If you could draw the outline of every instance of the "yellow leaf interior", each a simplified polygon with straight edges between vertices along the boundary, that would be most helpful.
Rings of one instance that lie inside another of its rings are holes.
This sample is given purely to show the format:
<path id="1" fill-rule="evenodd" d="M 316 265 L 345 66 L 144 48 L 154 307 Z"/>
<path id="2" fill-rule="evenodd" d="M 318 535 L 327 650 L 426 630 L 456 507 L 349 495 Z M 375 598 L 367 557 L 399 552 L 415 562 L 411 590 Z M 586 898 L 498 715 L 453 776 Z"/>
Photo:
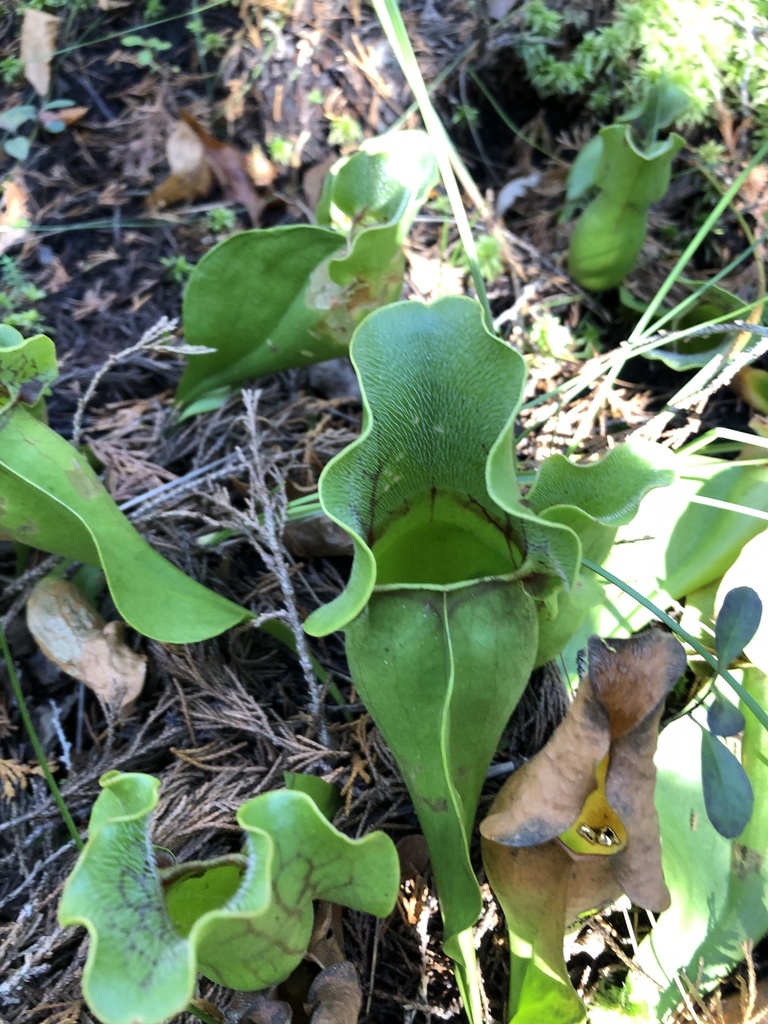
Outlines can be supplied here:
<path id="1" fill-rule="evenodd" d="M 627 839 L 626 830 L 621 820 L 608 803 L 605 791 L 605 783 L 609 760 L 608 754 L 598 764 L 596 770 L 596 788 L 587 798 L 578 817 L 571 827 L 559 836 L 561 842 L 574 853 L 581 854 L 612 855 L 625 847 Z"/>

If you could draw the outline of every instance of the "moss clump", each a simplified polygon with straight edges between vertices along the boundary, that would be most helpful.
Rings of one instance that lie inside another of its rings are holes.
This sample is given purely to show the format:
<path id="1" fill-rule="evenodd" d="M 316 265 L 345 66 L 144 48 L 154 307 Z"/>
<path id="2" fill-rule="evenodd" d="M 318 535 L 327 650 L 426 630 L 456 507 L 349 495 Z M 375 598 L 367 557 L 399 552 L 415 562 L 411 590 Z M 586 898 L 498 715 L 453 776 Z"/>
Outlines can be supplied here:
<path id="1" fill-rule="evenodd" d="M 759 135 L 768 138 L 768 48 L 764 41 L 768 28 L 768 7 L 763 0 L 746 0 L 738 5 L 729 0 L 618 0 L 609 23 L 589 29 L 589 12 L 574 0 L 528 0 L 522 12 L 524 33 L 518 49 L 531 82 L 542 97 L 589 95 L 588 107 L 599 116 L 635 104 L 662 74 L 682 87 L 689 96 L 689 106 L 678 122 L 678 128 L 699 125 L 714 116 L 717 102 L 754 115 Z"/>

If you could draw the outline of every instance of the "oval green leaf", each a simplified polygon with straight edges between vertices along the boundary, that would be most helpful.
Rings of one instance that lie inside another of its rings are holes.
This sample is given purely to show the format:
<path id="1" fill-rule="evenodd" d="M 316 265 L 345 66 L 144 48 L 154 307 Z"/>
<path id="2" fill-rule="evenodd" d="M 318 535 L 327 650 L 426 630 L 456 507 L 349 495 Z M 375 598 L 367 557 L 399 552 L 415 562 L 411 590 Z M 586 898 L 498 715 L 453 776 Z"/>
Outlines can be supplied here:
<path id="1" fill-rule="evenodd" d="M 762 603 L 758 595 L 751 587 L 743 586 L 730 590 L 725 596 L 716 619 L 715 632 L 715 647 L 719 663 L 726 668 L 742 653 L 757 632 L 762 616 Z"/>
<path id="2" fill-rule="evenodd" d="M 722 742 L 706 730 L 702 730 L 701 753 L 701 766 L 703 793 L 708 817 L 719 834 L 726 838 L 734 838 L 742 832 L 748 823 L 752 813 L 754 798 L 750 782 L 741 764 Z"/>
<path id="3" fill-rule="evenodd" d="M 735 736 L 742 732 L 745 726 L 745 717 L 736 706 L 720 694 L 716 692 L 714 701 L 707 709 L 707 722 L 710 732 L 719 736 Z"/>

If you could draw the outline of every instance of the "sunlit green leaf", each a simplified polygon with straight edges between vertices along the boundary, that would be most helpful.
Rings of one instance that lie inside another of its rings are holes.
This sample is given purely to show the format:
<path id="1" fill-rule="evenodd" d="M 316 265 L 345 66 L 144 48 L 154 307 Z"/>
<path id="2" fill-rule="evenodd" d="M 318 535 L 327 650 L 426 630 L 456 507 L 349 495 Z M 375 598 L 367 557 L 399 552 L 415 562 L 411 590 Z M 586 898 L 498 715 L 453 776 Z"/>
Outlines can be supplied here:
<path id="1" fill-rule="evenodd" d="M 355 686 L 392 749 L 407 784 L 428 843 L 443 913 L 446 950 L 466 970 L 473 951 L 470 929 L 482 906 L 469 855 L 469 839 L 487 766 L 535 662 L 554 656 L 584 613 L 589 592 L 578 575 L 583 551 L 605 553 L 619 523 L 631 517 L 644 491 L 671 481 L 673 474 L 655 446 L 619 449 L 596 464 L 576 468 L 563 459 L 552 460 L 523 501 L 516 477 L 513 431 L 526 371 L 521 356 L 486 330 L 480 305 L 466 298 L 449 298 L 428 307 L 409 301 L 372 313 L 357 330 L 350 350 L 363 394 L 364 418 L 362 435 L 324 469 L 318 493 L 325 513 L 348 533 L 354 545 L 353 566 L 345 592 L 307 619 L 306 630 L 315 636 L 345 628 L 347 653 Z"/>
<path id="2" fill-rule="evenodd" d="M 286 790 L 305 793 L 311 798 L 326 818 L 330 821 L 342 805 L 343 800 L 338 787 L 316 776 L 286 771 L 283 773 Z"/>
<path id="3" fill-rule="evenodd" d="M 634 266 L 645 239 L 648 207 L 662 197 L 669 185 L 672 159 L 685 142 L 675 133 L 646 153 L 638 146 L 631 128 L 619 123 L 601 129 L 602 149 L 599 162 L 594 173 L 594 180 L 600 192 L 584 211 L 574 227 L 569 245 L 568 270 L 583 287 L 592 290 L 601 290 L 617 286 Z"/>
<path id="4" fill-rule="evenodd" d="M 58 374 L 55 349 L 51 339 L 41 334 L 25 339 L 13 328 L 3 324 L 0 335 L 0 416 L 6 414 L 18 400 L 31 406 L 47 393 Z"/>
<path id="5" fill-rule="evenodd" d="M 191 356 L 176 395 L 184 405 L 203 399 L 210 392 L 267 373 L 346 355 L 353 329 L 371 310 L 399 298 L 404 274 L 403 238 L 436 178 L 435 162 L 422 132 L 394 132 L 363 143 L 358 153 L 340 160 L 329 173 L 318 211 L 318 226 L 296 225 L 238 233 L 217 245 L 194 267 L 184 295 L 183 318 L 187 343 L 215 349 L 213 353 Z"/>

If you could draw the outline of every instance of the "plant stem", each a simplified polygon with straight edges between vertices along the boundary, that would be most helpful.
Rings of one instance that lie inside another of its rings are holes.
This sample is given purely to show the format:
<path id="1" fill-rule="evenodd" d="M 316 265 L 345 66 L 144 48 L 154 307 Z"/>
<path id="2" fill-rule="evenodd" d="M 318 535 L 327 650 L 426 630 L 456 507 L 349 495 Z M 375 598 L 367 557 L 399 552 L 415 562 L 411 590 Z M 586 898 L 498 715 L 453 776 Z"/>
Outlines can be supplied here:
<path id="1" fill-rule="evenodd" d="M 22 722 L 54 801 L 69 832 L 72 839 L 79 850 L 83 850 L 84 844 L 48 765 L 47 759 L 33 724 L 11 656 L 4 630 L 0 622 L 0 643 L 13 694 L 18 706 Z"/>

